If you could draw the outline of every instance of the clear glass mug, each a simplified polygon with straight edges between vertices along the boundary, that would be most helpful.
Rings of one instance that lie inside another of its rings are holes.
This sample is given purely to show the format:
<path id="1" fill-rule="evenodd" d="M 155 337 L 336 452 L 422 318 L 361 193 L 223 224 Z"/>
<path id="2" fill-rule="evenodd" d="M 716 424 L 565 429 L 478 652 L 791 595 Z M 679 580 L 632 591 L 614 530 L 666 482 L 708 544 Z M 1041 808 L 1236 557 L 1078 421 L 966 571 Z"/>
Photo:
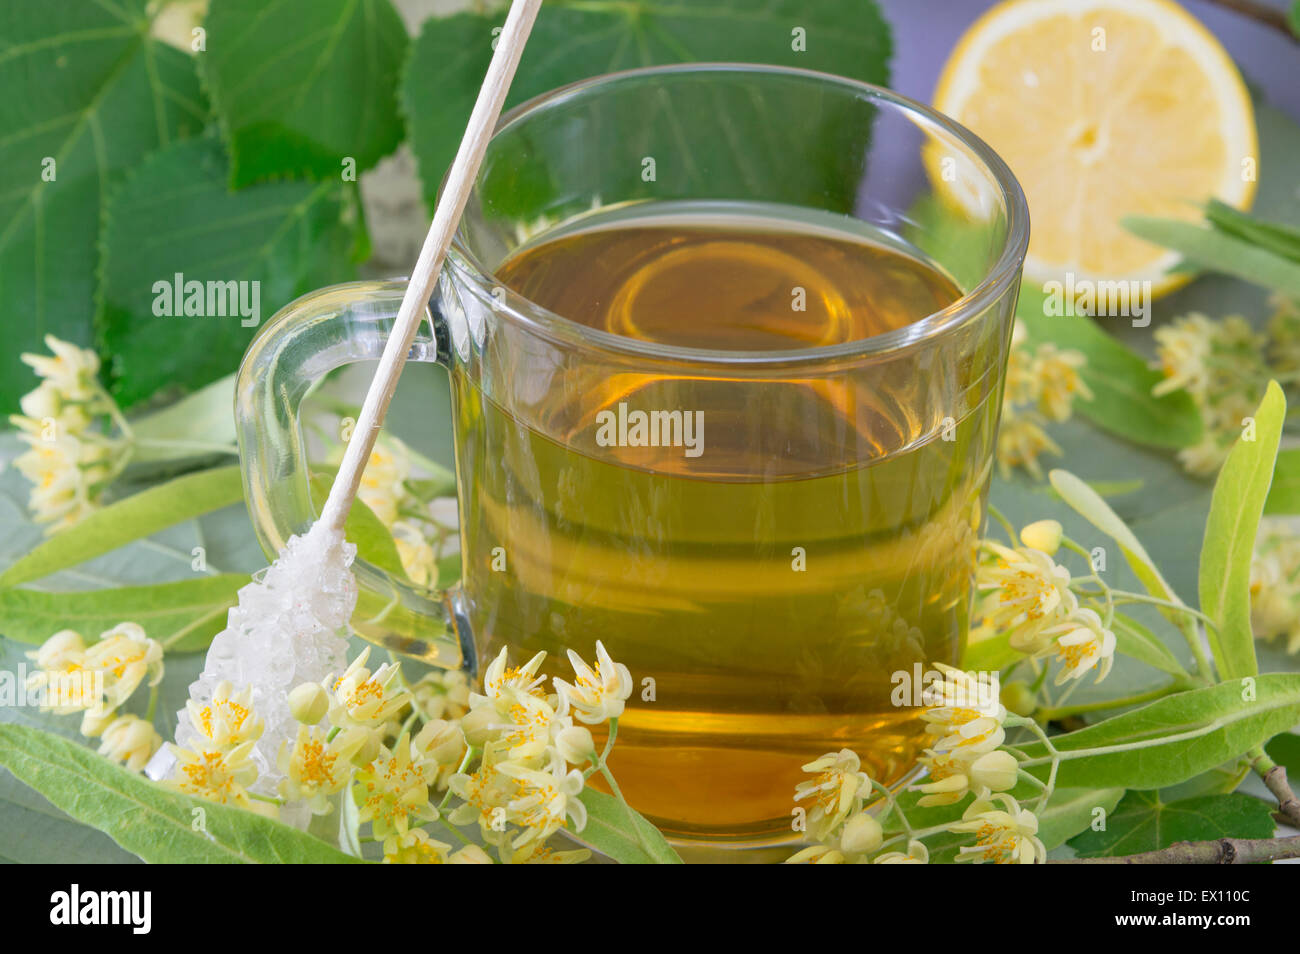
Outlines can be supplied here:
<path id="1" fill-rule="evenodd" d="M 590 660 L 598 638 L 635 678 L 611 766 L 631 803 L 677 840 L 752 845 L 791 839 L 792 794 L 803 764 L 828 751 L 854 748 L 872 777 L 890 785 L 910 773 L 923 742 L 920 721 L 893 688 L 934 662 L 958 662 L 968 626 L 975 541 L 983 519 L 1012 319 L 1029 226 L 1024 196 L 1004 163 L 978 138 L 939 114 L 890 91 L 823 74 L 738 63 L 652 68 L 599 77 L 550 92 L 505 114 L 494 135 L 412 361 L 443 364 L 451 384 L 463 571 L 459 584 L 439 593 L 359 560 L 362 599 L 353 624 L 372 642 L 443 667 L 476 667 L 508 645 L 517 664 L 545 648 L 548 674 L 567 673 L 566 647 Z M 498 283 L 493 272 L 523 244 L 610 212 L 685 202 L 707 211 L 711 203 L 758 203 L 778 217 L 803 218 L 901 243 L 949 273 L 962 296 L 946 308 L 876 337 L 780 351 L 705 350 L 619 336 L 554 314 Z M 378 359 L 402 297 L 402 282 L 357 282 L 316 291 L 285 307 L 254 341 L 239 373 L 237 413 L 247 498 L 260 541 L 269 554 L 315 519 L 299 415 L 301 400 L 320 377 L 343 364 Z M 706 439 L 698 456 L 662 447 L 646 454 L 597 440 L 597 415 L 621 405 L 702 412 Z"/>

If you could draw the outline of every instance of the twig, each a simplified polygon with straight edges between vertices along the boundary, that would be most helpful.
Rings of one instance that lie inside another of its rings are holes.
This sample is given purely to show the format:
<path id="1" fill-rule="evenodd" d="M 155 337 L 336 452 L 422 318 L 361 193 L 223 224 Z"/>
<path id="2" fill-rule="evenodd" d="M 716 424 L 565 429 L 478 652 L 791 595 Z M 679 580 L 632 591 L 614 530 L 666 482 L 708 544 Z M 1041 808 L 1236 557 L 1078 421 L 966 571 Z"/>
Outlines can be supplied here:
<path id="1" fill-rule="evenodd" d="M 1294 42 L 1300 42 L 1292 32 L 1287 21 L 1286 12 L 1252 0 L 1210 0 L 1211 3 L 1242 15 L 1281 32 Z"/>
<path id="2" fill-rule="evenodd" d="M 1180 842 L 1163 849 L 1125 856 L 1071 859 L 1047 862 L 1051 864 L 1244 864 L 1265 863 L 1277 860 L 1300 857 L 1300 835 L 1277 839 L 1241 839 L 1225 838 L 1213 841 L 1193 842 Z"/>
<path id="3" fill-rule="evenodd" d="M 1289 783 L 1285 767 L 1276 763 L 1260 749 L 1256 748 L 1247 753 L 1251 760 L 1251 767 L 1278 801 L 1279 809 L 1278 814 L 1282 820 L 1296 828 L 1300 828 L 1300 802 Z"/>

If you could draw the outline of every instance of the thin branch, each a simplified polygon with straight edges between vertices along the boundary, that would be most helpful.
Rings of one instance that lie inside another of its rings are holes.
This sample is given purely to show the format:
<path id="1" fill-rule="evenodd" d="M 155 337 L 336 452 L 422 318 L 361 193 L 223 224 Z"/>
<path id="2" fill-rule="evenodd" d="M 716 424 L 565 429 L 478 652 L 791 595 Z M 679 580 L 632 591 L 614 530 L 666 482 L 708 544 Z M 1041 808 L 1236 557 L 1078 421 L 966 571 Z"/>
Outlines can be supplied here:
<path id="1" fill-rule="evenodd" d="M 1281 32 L 1294 42 L 1300 42 L 1290 29 L 1285 10 L 1274 8 L 1254 0 L 1210 0 L 1211 3 L 1242 15 Z"/>
<path id="2" fill-rule="evenodd" d="M 1247 754 L 1251 757 L 1251 767 L 1278 801 L 1280 819 L 1294 827 L 1300 828 L 1300 802 L 1289 783 L 1285 767 L 1277 764 L 1260 749 L 1256 748 Z"/>
<path id="3" fill-rule="evenodd" d="M 1179 842 L 1164 849 L 1125 856 L 1071 859 L 1047 862 L 1051 864 L 1253 864 L 1300 857 L 1300 835 L 1277 839 L 1237 839 L 1229 838 L 1200 842 Z"/>

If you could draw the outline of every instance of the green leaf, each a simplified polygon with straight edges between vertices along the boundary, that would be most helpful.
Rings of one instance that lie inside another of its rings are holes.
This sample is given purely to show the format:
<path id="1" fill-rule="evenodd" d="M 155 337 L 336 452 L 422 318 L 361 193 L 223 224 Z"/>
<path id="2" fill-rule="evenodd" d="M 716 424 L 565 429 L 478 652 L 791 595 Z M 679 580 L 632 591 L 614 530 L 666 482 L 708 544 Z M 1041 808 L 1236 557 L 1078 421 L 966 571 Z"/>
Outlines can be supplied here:
<path id="1" fill-rule="evenodd" d="M 1001 670 L 1026 658 L 1025 654 L 1011 647 L 1009 642 L 1010 632 L 1001 632 L 967 644 L 961 663 L 962 668 L 968 671 L 992 672 Z"/>
<path id="2" fill-rule="evenodd" d="M 1048 474 L 1051 485 L 1068 505 L 1100 530 L 1116 541 L 1132 570 L 1150 594 L 1160 599 L 1175 602 L 1182 602 L 1165 580 L 1149 555 L 1128 526 L 1092 488 L 1070 472 L 1055 468 Z"/>
<path id="3" fill-rule="evenodd" d="M 214 448 L 225 445 L 231 454 L 237 453 L 233 408 L 235 375 L 230 374 L 162 409 L 132 420 L 131 425 L 136 444 L 132 457 L 132 464 L 197 457 L 214 453 Z M 176 446 L 162 447 L 162 441 Z"/>
<path id="4" fill-rule="evenodd" d="M 1112 621 L 1112 629 L 1117 638 L 1116 649 L 1123 654 L 1178 678 L 1187 678 L 1189 674 L 1163 640 L 1141 623 L 1123 614 L 1116 613 Z"/>
<path id="5" fill-rule="evenodd" d="M 1300 0 L 1295 0 L 1289 9 L 1287 16 L 1287 23 L 1292 33 L 1295 37 L 1300 38 Z"/>
<path id="6" fill-rule="evenodd" d="M 1222 231 L 1176 220 L 1145 217 L 1127 217 L 1121 222 L 1129 231 L 1142 238 L 1180 253 L 1187 264 L 1197 268 L 1232 275 L 1290 296 L 1300 296 L 1300 262 L 1292 261 L 1250 241 Z"/>
<path id="7" fill-rule="evenodd" d="M 1244 759 L 1234 759 L 1179 784 L 1158 790 L 1161 800 L 1167 802 L 1179 801 L 1190 798 L 1229 793 L 1236 790 L 1250 770 L 1249 763 Z"/>
<path id="8" fill-rule="evenodd" d="M 1207 628 L 1209 641 L 1221 678 L 1226 679 L 1255 674 L 1258 670 L 1250 614 L 1250 571 L 1255 539 L 1272 477 L 1286 409 L 1286 399 L 1277 383 L 1271 382 L 1255 416 L 1255 440 L 1240 439 L 1232 449 L 1216 480 L 1200 560 L 1199 585 L 1201 608 L 1218 626 Z"/>
<path id="9" fill-rule="evenodd" d="M 1300 736 L 1292 732 L 1283 732 L 1278 735 L 1268 742 L 1265 748 L 1266 753 L 1277 763 L 1285 768 L 1293 781 L 1300 781 Z"/>
<path id="10" fill-rule="evenodd" d="M 1057 785 L 1153 789 L 1176 785 L 1225 763 L 1300 721 L 1300 673 L 1271 673 L 1174 694 L 1085 728 L 1051 739 L 1061 756 Z M 1020 746 L 1032 762 L 1026 766 L 1045 779 L 1050 760 L 1041 741 Z"/>
<path id="11" fill-rule="evenodd" d="M 354 192 L 337 181 L 317 183 L 289 182 L 263 183 L 232 193 L 227 189 L 227 166 L 219 143 L 208 138 L 175 144 L 149 158 L 111 198 L 104 235 L 104 255 L 97 326 L 112 391 L 123 406 L 130 406 L 169 386 L 196 388 L 224 377 L 236 369 L 259 324 L 284 305 L 309 290 L 353 277 Z M 206 293 L 194 302 L 201 315 L 185 314 L 187 288 L 182 288 L 182 309 L 176 314 L 175 276 Z M 233 306 L 227 288 L 242 296 Z"/>
<path id="12" fill-rule="evenodd" d="M 190 56 L 151 39 L 144 0 L 119 0 L 115 3 L 63 0 L 59 2 L 6 3 L 0 13 L 0 180 L 0 320 L 6 337 L 0 364 L 0 412 L 16 411 L 19 397 L 36 385 L 28 369 L 19 362 L 19 353 L 45 351 L 41 338 L 47 333 L 88 347 L 93 341 L 94 282 L 100 221 L 104 203 L 125 172 L 154 150 L 202 128 L 208 112 Z"/>
<path id="13" fill-rule="evenodd" d="M 586 825 L 579 836 L 581 841 L 615 861 L 624 864 L 682 864 L 681 859 L 656 828 L 639 814 L 614 797 L 586 786 L 579 797 L 586 807 L 588 816 Z M 630 828 L 634 822 L 636 826 L 636 833 Z"/>
<path id="14" fill-rule="evenodd" d="M 1109 816 L 1126 792 L 1121 788 L 1083 788 L 1058 788 L 1054 790 L 1044 810 L 1037 815 L 1039 824 L 1038 836 L 1049 851 L 1093 825 L 1097 809 L 1102 809 Z"/>
<path id="15" fill-rule="evenodd" d="M 186 475 L 133 495 L 91 514 L 75 525 L 56 534 L 34 548 L 0 574 L 0 588 L 29 582 L 111 551 L 128 542 L 149 536 L 166 527 L 241 501 L 244 497 L 239 467 L 227 467 Z"/>
<path id="16" fill-rule="evenodd" d="M 238 808 L 219 805 L 170 791 L 95 754 L 85 746 L 32 727 L 0 723 L 0 764 L 73 818 L 107 834 L 123 848 L 152 863 L 350 863 L 356 861 L 317 838 L 272 820 Z"/>
<path id="17" fill-rule="evenodd" d="M 1110 857 L 1159 850 L 1181 841 L 1198 841 L 1225 838 L 1270 838 L 1276 829 L 1268 804 L 1251 796 L 1238 793 L 1212 795 L 1165 803 L 1157 792 L 1136 791 L 1128 793 L 1106 820 L 1104 831 L 1086 831 L 1069 841 L 1079 857 Z"/>
<path id="18" fill-rule="evenodd" d="M 1271 515 L 1286 514 L 1300 514 L 1300 448 L 1291 448 L 1278 451 L 1272 482 L 1263 512 Z"/>
<path id="19" fill-rule="evenodd" d="M 802 67 L 882 84 L 888 83 L 889 31 L 875 3 L 864 0 L 826 0 L 810 5 L 800 0 L 771 0 L 759 6 L 748 0 L 638 0 L 607 4 L 550 0 L 540 11 L 507 101 L 509 106 L 577 80 L 632 67 L 694 61 L 750 62 Z M 401 95 L 427 201 L 432 206 L 441 177 L 453 157 L 492 52 L 493 29 L 503 24 L 504 10 L 488 14 L 463 13 L 428 21 L 415 43 Z M 670 143 L 685 165 L 693 158 L 681 155 L 680 143 L 689 143 L 693 151 L 712 150 L 709 163 L 693 163 L 697 172 L 735 187 L 743 179 L 744 163 L 769 170 L 762 179 L 774 183 L 770 169 L 781 168 L 791 189 L 796 183 L 825 191 L 839 189 L 847 177 L 791 163 L 779 140 L 811 134 L 826 139 L 829 163 L 860 162 L 861 152 L 847 151 L 867 125 L 837 118 L 782 112 L 780 137 L 767 134 L 773 145 L 761 155 L 735 156 L 726 139 L 732 124 L 779 121 L 769 115 L 753 116 L 754 104 L 737 94 L 690 115 L 643 116 L 645 134 Z M 540 210 L 524 200 L 563 191 L 557 183 L 543 180 L 499 182 L 498 196 L 520 217 Z M 608 143 L 584 143 L 584 149 L 600 151 L 607 167 L 618 168 L 610 153 L 636 155 L 628 174 L 640 177 L 640 157 L 654 153 L 617 139 Z M 806 52 L 794 50 L 793 29 L 806 30 Z M 571 175 L 585 174 L 571 155 L 559 156 Z M 660 180 L 668 173 L 666 159 L 660 159 Z M 837 197 L 851 204 L 853 195 Z"/>
<path id="20" fill-rule="evenodd" d="M 1109 432 L 1143 445 L 1173 449 L 1192 445 L 1201 437 L 1202 423 L 1194 402 L 1185 391 L 1176 391 L 1157 397 L 1151 391 L 1163 379 L 1163 375 L 1139 355 L 1101 329 L 1092 317 L 1050 317 L 1043 313 L 1041 293 L 1022 285 L 1017 314 L 1032 343 L 1051 342 L 1062 348 L 1076 350 L 1085 356 L 1087 364 L 1080 370 L 1080 376 L 1093 394 L 1092 400 L 1078 400 L 1073 405 L 1075 412 Z"/>
<path id="21" fill-rule="evenodd" d="M 1290 260 L 1300 262 L 1300 230 L 1285 224 L 1257 219 L 1217 199 L 1211 199 L 1206 208 L 1206 218 L 1214 227 Z"/>
<path id="22" fill-rule="evenodd" d="M 225 625 L 227 610 L 237 602 L 237 591 L 251 580 L 243 574 L 223 574 L 169 583 L 72 592 L 52 592 L 17 588 L 0 590 L 0 635 L 28 644 L 40 644 L 61 629 L 73 629 L 89 639 L 118 624 L 128 620 L 140 624 L 149 636 L 171 650 L 184 652 L 202 650 Z"/>
<path id="23" fill-rule="evenodd" d="M 302 175 L 339 181 L 346 157 L 355 161 L 355 175 L 371 167 L 400 144 L 404 135 L 397 107 L 397 81 L 407 53 L 408 37 L 404 24 L 388 0 L 213 0 L 207 16 L 208 50 L 202 57 L 205 79 L 231 153 L 231 183 L 235 188 L 269 177 Z"/>
<path id="24" fill-rule="evenodd" d="M 345 538 L 357 547 L 357 556 L 402 579 L 407 578 L 392 536 L 389 529 L 360 498 L 356 498 L 345 522 Z M 323 508 L 332 484 L 332 477 L 318 474 L 311 478 L 311 489 L 312 497 L 318 509 Z"/>

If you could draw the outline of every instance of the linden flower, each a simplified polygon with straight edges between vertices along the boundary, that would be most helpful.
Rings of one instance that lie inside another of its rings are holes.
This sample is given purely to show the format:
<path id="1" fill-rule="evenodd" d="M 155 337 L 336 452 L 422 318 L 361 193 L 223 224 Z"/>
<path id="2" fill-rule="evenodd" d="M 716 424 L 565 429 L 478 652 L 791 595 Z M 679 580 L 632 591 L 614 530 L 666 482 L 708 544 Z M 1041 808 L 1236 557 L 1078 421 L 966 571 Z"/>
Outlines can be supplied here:
<path id="1" fill-rule="evenodd" d="M 949 830 L 959 833 L 973 832 L 976 837 L 976 846 L 966 846 L 959 849 L 957 861 L 964 862 L 1011 864 L 1043 863 L 1046 855 L 1042 842 L 1037 838 L 1038 822 L 1033 813 L 1020 807 L 1010 795 L 1002 794 L 989 799 L 977 799 L 964 811 L 963 820 L 949 826 Z"/>
<path id="2" fill-rule="evenodd" d="M 1261 525 L 1251 569 L 1251 623 L 1256 639 L 1281 642 L 1288 653 L 1300 653 L 1300 533 L 1294 525 L 1296 521 L 1277 518 L 1265 518 Z"/>
<path id="3" fill-rule="evenodd" d="M 429 789 L 435 767 L 413 757 L 408 734 L 403 734 L 391 752 L 386 750 L 376 759 L 356 773 L 352 794 L 359 809 L 359 821 L 371 821 L 374 836 L 385 841 L 386 852 L 390 838 L 407 833 L 412 818 L 423 823 L 439 819 L 438 811 L 429 801 Z"/>
<path id="4" fill-rule="evenodd" d="M 448 789 L 463 802 L 449 815 L 450 823 L 459 826 L 477 822 L 482 835 L 490 844 L 502 840 L 508 815 L 508 805 L 516 789 L 514 781 L 499 770 L 504 763 L 505 746 L 496 742 L 486 744 L 480 763 L 473 773 L 457 773 L 448 780 Z"/>
<path id="5" fill-rule="evenodd" d="M 525 829 L 513 840 L 512 847 L 517 851 L 532 843 L 544 841 L 571 819 L 575 831 L 581 831 L 586 825 L 586 808 L 578 797 L 584 786 L 583 774 L 579 769 L 566 770 L 566 763 L 557 755 L 553 754 L 549 768 L 545 770 L 532 769 L 514 762 L 504 761 L 498 767 L 499 772 L 514 783 L 512 796 L 506 806 L 509 820 Z"/>
<path id="6" fill-rule="evenodd" d="M 823 844 L 816 844 L 803 849 L 785 860 L 784 864 L 843 864 L 848 860 L 840 850 L 831 845 Z"/>
<path id="7" fill-rule="evenodd" d="M 1069 680 L 1081 678 L 1088 671 L 1098 668 L 1096 682 L 1101 682 L 1111 669 L 1117 639 L 1112 632 L 1104 627 L 1098 614 L 1089 608 L 1079 608 L 1063 623 L 1045 631 L 1043 635 L 1055 638 L 1055 651 L 1064 664 L 1055 681 L 1058 686 Z"/>
<path id="8" fill-rule="evenodd" d="M 572 649 L 567 652 L 576 677 L 573 685 L 557 678 L 553 680 L 561 699 L 561 715 L 572 707 L 578 720 L 588 724 L 598 724 L 622 715 L 626 700 L 630 697 L 633 687 L 631 675 L 627 667 L 612 660 L 602 643 L 599 639 L 596 643 L 597 662 L 593 671 Z"/>
<path id="9" fill-rule="evenodd" d="M 293 745 L 283 744 L 277 758 L 278 769 L 285 775 L 280 784 L 280 794 L 288 801 L 305 800 L 314 814 L 327 814 L 331 808 L 327 797 L 342 790 L 351 776 L 353 757 L 360 751 L 368 736 L 367 730 L 354 728 L 338 731 L 331 740 L 331 730 L 300 724 Z"/>
<path id="10" fill-rule="evenodd" d="M 410 474 L 409 452 L 404 443 L 395 438 L 385 437 L 381 442 L 377 443 L 365 467 L 357 494 L 385 525 L 391 527 L 397 520 L 405 493 L 405 482 Z"/>
<path id="11" fill-rule="evenodd" d="M 135 623 L 124 622 L 102 634 L 100 639 L 85 652 L 85 667 L 104 673 L 106 705 L 113 710 L 129 698 L 138 686 L 148 677 L 150 687 L 156 686 L 162 679 L 164 670 L 162 646 L 156 641 L 147 637 L 142 627 Z"/>
<path id="12" fill-rule="evenodd" d="M 1091 400 L 1093 395 L 1078 373 L 1078 369 L 1086 364 L 1085 356 L 1076 351 L 1059 349 L 1051 343 L 1044 343 L 1039 346 L 1035 354 L 1032 372 L 1039 385 L 1038 406 L 1042 413 L 1051 420 L 1061 422 L 1071 418 L 1073 402 L 1076 396 Z"/>
<path id="13" fill-rule="evenodd" d="M 1071 574 L 1043 552 L 1026 547 L 1012 549 L 987 540 L 984 545 L 996 555 L 996 562 L 983 562 L 977 567 L 976 584 L 981 591 L 994 591 L 984 605 L 985 621 L 997 631 L 1009 631 L 1011 647 L 1023 652 L 1037 652 L 1044 644 L 1043 630 L 1068 616 L 1077 606 L 1077 599 L 1069 588 Z"/>
<path id="14" fill-rule="evenodd" d="M 29 496 L 29 506 L 37 523 L 48 524 L 45 533 L 49 534 L 73 525 L 98 508 L 104 490 L 116 472 L 122 445 L 93 434 L 74 435 L 56 427 L 57 434 L 48 440 L 43 425 L 25 418 L 11 418 L 21 429 L 18 437 L 31 448 L 14 460 L 14 466 L 33 486 Z"/>
<path id="15" fill-rule="evenodd" d="M 162 743 L 162 739 L 151 723 L 134 715 L 124 715 L 116 718 L 103 729 L 99 753 L 114 761 L 122 763 L 131 771 L 138 772 L 142 770 Z"/>
<path id="16" fill-rule="evenodd" d="M 420 679 L 412 689 L 413 703 L 425 720 L 458 719 L 468 713 L 470 696 L 468 676 L 463 670 L 432 671 Z"/>
<path id="17" fill-rule="evenodd" d="M 85 667 L 85 644 L 80 634 L 71 630 L 62 630 L 51 637 L 37 650 L 26 653 L 27 658 L 34 660 L 38 669 L 27 676 L 26 687 L 29 692 L 43 694 L 41 710 L 63 715 L 85 710 L 97 712 L 102 716 L 102 675 Z"/>
<path id="18" fill-rule="evenodd" d="M 857 803 L 871 787 L 870 779 L 861 769 L 859 757 L 851 750 L 846 748 L 830 753 L 802 766 L 802 771 L 815 775 L 813 779 L 801 782 L 796 787 L 795 801 L 814 799 L 814 804 L 808 815 L 808 831 L 817 841 L 822 842 L 847 818 Z"/>
<path id="19" fill-rule="evenodd" d="M 515 853 L 510 862 L 516 864 L 578 864 L 589 860 L 592 854 L 590 850 L 580 849 L 557 851 L 539 841 L 533 841 Z"/>
<path id="20" fill-rule="evenodd" d="M 449 862 L 450 845 L 431 839 L 423 829 L 412 829 L 400 835 L 385 845 L 384 864 L 444 864 Z"/>
<path id="21" fill-rule="evenodd" d="M 543 756 L 555 737 L 573 722 L 569 717 L 559 715 L 547 700 L 517 688 L 507 686 L 502 688 L 493 700 L 477 697 L 483 701 L 461 720 L 461 725 L 468 740 L 474 745 L 483 745 L 489 742 L 500 742 L 507 750 L 506 757 L 513 761 L 533 764 Z"/>
<path id="22" fill-rule="evenodd" d="M 379 729 L 410 702 L 410 694 L 405 688 L 392 686 L 399 676 L 399 666 L 395 663 L 385 664 L 373 673 L 365 666 L 371 650 L 368 646 L 348 667 L 344 674 L 336 680 L 333 686 L 334 701 L 329 710 L 329 719 L 334 725 L 344 727 L 352 726 Z"/>
<path id="23" fill-rule="evenodd" d="M 909 843 L 907 853 L 895 852 L 882 853 L 873 860 L 873 864 L 928 864 L 928 850 L 922 842 L 913 839 Z"/>
<path id="24" fill-rule="evenodd" d="M 545 651 L 537 653 L 524 666 L 515 668 L 508 665 L 508 650 L 504 647 L 485 670 L 483 679 L 484 695 L 473 693 L 469 694 L 469 704 L 471 708 L 476 708 L 487 701 L 495 700 L 510 689 L 540 697 L 547 695 L 541 687 L 546 678 L 535 675 L 546 657 Z"/>
<path id="25" fill-rule="evenodd" d="M 395 545 L 403 570 L 412 582 L 423 587 L 430 587 L 436 584 L 438 579 L 437 557 L 432 546 L 418 527 L 411 522 L 399 520 L 392 524 L 391 530 Z"/>
<path id="26" fill-rule="evenodd" d="M 24 353 L 19 357 L 22 361 L 32 367 L 36 374 L 56 387 L 71 400 L 91 400 L 98 393 L 97 376 L 100 365 L 99 360 L 94 351 L 81 348 L 47 334 L 43 341 L 54 357 Z"/>
<path id="27" fill-rule="evenodd" d="M 212 700 L 209 704 L 201 707 L 192 700 L 186 702 L 192 726 L 203 738 L 202 746 L 206 748 L 227 749 L 249 741 L 255 741 L 263 735 L 264 724 L 254 713 L 252 707 L 252 688 L 248 687 L 234 695 L 232 683 L 223 680 L 214 688 Z"/>
<path id="28" fill-rule="evenodd" d="M 935 667 L 942 675 L 943 679 L 931 681 L 922 692 L 922 699 L 926 706 L 920 716 L 933 730 L 931 734 L 941 736 L 950 735 L 963 725 L 980 718 L 992 719 L 1000 724 L 1006 717 L 1006 709 L 1001 703 L 997 680 L 985 679 L 943 663 L 935 662 Z"/>
<path id="29" fill-rule="evenodd" d="M 170 743 L 168 747 L 177 760 L 176 773 L 167 785 L 179 791 L 222 804 L 232 804 L 245 808 L 253 808 L 253 802 L 245 788 L 257 779 L 257 770 L 250 758 L 254 742 L 245 742 L 227 751 L 191 751 Z"/>
<path id="30" fill-rule="evenodd" d="M 1006 478 L 1012 469 L 1019 467 L 1024 468 L 1036 479 L 1041 479 L 1042 471 L 1037 459 L 1046 452 L 1059 457 L 1063 451 L 1049 436 L 1035 417 L 1022 411 L 1016 410 L 1010 403 L 1003 406 L 996 444 L 996 454 L 1001 475 Z"/>

